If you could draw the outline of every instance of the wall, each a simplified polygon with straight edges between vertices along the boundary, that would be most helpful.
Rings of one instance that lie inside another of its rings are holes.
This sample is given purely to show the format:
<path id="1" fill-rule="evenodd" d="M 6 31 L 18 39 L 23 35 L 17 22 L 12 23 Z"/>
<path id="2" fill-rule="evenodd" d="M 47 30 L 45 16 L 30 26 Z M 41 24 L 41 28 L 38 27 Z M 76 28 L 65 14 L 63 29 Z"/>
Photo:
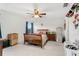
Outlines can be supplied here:
<path id="1" fill-rule="evenodd" d="M 3 3 L 0 3 L 0 9 L 2 9 L 4 5 Z"/>
<path id="2" fill-rule="evenodd" d="M 2 37 L 5 38 L 7 37 L 7 34 L 12 33 L 18 33 L 19 37 L 18 41 L 19 39 L 19 42 L 23 41 L 23 34 L 25 31 L 25 24 L 26 20 L 24 16 L 23 18 L 21 15 L 15 13 L 4 11 L 2 11 L 2 15 L 0 17 L 1 26 L 2 32 Z M 21 39 L 22 39 L 22 40 L 21 41 Z"/>

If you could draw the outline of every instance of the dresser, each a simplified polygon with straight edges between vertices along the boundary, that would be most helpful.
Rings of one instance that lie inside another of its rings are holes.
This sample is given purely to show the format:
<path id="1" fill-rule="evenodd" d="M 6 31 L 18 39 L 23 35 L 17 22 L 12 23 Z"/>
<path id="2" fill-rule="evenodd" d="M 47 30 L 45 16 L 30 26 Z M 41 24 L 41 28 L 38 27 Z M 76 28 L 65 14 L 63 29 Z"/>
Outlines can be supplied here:
<path id="1" fill-rule="evenodd" d="M 42 49 L 42 36 L 39 34 L 24 34 L 24 44 L 27 42 L 31 44 L 37 45 L 41 47 Z"/>
<path id="2" fill-rule="evenodd" d="M 47 34 L 48 40 L 52 41 L 56 41 L 56 34 Z"/>
<path id="3" fill-rule="evenodd" d="M 46 35 L 47 33 L 47 37 L 49 41 L 56 41 L 56 33 L 54 32 L 47 32 Z"/>
<path id="4" fill-rule="evenodd" d="M 10 40 L 10 45 L 12 46 L 17 44 L 18 38 L 18 34 L 16 33 L 12 33 L 8 34 L 8 40 Z"/>

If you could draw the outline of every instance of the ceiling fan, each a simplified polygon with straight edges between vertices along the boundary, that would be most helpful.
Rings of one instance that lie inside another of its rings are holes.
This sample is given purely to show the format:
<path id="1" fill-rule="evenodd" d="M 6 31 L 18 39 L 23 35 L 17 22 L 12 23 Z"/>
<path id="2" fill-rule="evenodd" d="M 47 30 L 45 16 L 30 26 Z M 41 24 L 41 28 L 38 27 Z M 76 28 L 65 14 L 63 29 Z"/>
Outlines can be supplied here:
<path id="1" fill-rule="evenodd" d="M 35 18 L 40 18 L 38 17 L 42 18 L 45 14 L 46 16 L 46 13 L 41 11 L 37 6 L 37 4 L 33 6 L 35 7 L 31 13 L 30 12 L 25 14 L 29 14 L 33 17 L 32 18 L 34 17 Z"/>

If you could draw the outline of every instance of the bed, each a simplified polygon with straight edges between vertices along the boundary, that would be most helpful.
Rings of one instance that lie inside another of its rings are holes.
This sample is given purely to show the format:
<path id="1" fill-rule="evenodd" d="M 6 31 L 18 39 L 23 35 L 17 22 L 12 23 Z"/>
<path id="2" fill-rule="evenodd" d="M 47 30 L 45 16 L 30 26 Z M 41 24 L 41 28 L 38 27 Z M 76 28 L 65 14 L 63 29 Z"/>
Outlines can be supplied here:
<path id="1" fill-rule="evenodd" d="M 24 34 L 24 44 L 27 42 L 31 44 L 34 44 L 40 46 L 41 48 L 45 45 L 47 38 L 46 31 L 47 33 L 48 29 L 40 29 L 39 28 L 38 33 L 26 34 Z"/>

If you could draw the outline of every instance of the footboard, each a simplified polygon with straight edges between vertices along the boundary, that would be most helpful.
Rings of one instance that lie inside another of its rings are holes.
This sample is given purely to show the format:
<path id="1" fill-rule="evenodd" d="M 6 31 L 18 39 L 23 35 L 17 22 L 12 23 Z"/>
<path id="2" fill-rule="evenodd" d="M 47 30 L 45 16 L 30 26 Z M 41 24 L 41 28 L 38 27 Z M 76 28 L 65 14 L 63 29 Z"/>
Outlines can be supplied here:
<path id="1" fill-rule="evenodd" d="M 42 35 L 36 34 L 24 34 L 24 45 L 26 41 L 27 42 L 29 43 L 38 45 L 42 47 Z"/>

